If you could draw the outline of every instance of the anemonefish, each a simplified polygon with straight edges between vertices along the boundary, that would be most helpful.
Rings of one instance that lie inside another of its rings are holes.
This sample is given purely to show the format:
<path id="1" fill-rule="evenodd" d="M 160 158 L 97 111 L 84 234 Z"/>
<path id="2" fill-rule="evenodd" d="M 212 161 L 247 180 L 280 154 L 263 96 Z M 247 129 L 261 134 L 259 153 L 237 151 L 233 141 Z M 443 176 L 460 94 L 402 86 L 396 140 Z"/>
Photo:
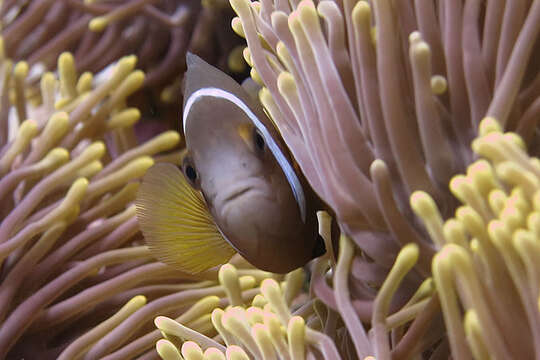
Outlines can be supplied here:
<path id="1" fill-rule="evenodd" d="M 181 166 L 165 163 L 157 163 L 145 175 L 136 200 L 137 214 L 141 230 L 151 251 L 162 261 L 190 273 L 196 273 L 227 262 L 236 251 L 249 262 L 262 270 L 280 273 L 288 272 L 325 253 L 324 243 L 318 232 L 316 212 L 320 207 L 320 201 L 301 174 L 296 170 L 291 157 L 278 132 L 257 101 L 229 76 L 192 54 L 188 54 L 184 93 L 183 122 L 187 151 Z"/>

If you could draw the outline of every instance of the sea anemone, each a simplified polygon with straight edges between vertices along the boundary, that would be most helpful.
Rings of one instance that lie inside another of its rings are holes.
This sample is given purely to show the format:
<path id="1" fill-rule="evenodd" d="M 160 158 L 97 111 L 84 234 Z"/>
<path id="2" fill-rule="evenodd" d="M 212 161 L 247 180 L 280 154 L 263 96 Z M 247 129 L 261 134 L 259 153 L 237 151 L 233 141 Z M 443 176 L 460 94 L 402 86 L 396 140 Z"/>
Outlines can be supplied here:
<path id="1" fill-rule="evenodd" d="M 453 176 L 465 170 L 475 157 L 470 145 L 477 136 L 480 122 L 486 116 L 497 120 L 504 131 L 513 131 L 522 136 L 522 145 L 533 155 L 538 154 L 537 122 L 540 117 L 540 89 L 539 62 L 534 60 L 540 52 L 540 3 L 536 1 L 439 1 L 313 1 L 230 0 L 239 17 L 232 20 L 232 28 L 247 40 L 244 58 L 252 66 L 251 77 L 264 86 L 259 97 L 311 185 L 333 212 L 345 237 L 340 243 L 337 267 L 328 275 L 328 262 L 316 260 L 313 267 L 312 286 L 316 295 L 331 309 L 339 312 L 359 358 L 374 355 L 381 359 L 420 356 L 447 356 L 448 312 L 445 308 L 446 329 L 440 317 L 439 298 L 444 295 L 433 290 L 431 260 L 436 252 L 448 253 L 445 241 L 424 228 L 409 205 L 409 197 L 419 191 L 430 194 L 438 205 L 441 219 L 452 218 L 459 204 L 447 187 Z M 412 242 L 419 252 L 418 261 L 406 276 L 397 291 L 384 292 L 386 281 L 395 281 L 390 270 L 397 254 Z M 390 318 L 410 305 L 409 318 L 394 324 Z M 488 331 L 479 313 L 470 312 L 469 325 L 478 317 L 482 326 L 473 329 Z M 513 345 L 509 353 L 519 357 L 531 349 L 529 345 L 515 351 Z M 519 333 L 516 329 L 506 340 L 511 343 Z M 374 335 L 373 342 L 366 329 L 370 324 Z M 511 306 L 510 302 L 500 300 L 499 307 Z M 491 348 L 489 354 L 506 355 Z M 514 344 L 533 342 L 519 339 Z M 494 298 L 507 296 L 497 292 Z"/>
<path id="2" fill-rule="evenodd" d="M 466 174 L 453 177 L 450 183 L 450 189 L 463 205 L 457 208 L 453 217 L 443 222 L 433 199 L 424 192 L 415 192 L 411 197 L 411 206 L 425 223 L 432 239 L 443 246 L 434 257 L 432 266 L 434 279 L 448 331 L 448 337 L 453 356 L 460 359 L 472 358 L 485 359 L 535 358 L 540 354 L 540 320 L 538 275 L 540 270 L 540 263 L 537 258 L 540 253 L 540 159 L 527 156 L 524 140 L 513 132 L 502 133 L 500 124 L 494 118 L 485 118 L 480 125 L 480 136 L 472 142 L 473 151 L 481 158 L 468 166 Z"/>
<path id="3" fill-rule="evenodd" d="M 71 53 L 63 53 L 58 60 L 58 76 L 47 72 L 40 78 L 40 93 L 33 93 L 25 81 L 29 68 L 24 61 L 13 66 L 11 59 L 1 58 L 2 93 L 1 131 L 3 135 L 0 153 L 0 190 L 1 194 L 0 257 L 2 264 L 0 291 L 0 358 L 57 358 L 75 338 L 93 328 L 91 332 L 77 341 L 77 357 L 94 350 L 92 346 L 117 322 L 145 302 L 183 289 L 179 282 L 190 288 L 201 284 L 185 284 L 217 275 L 210 273 L 195 277 L 181 273 L 155 261 L 142 241 L 135 215 L 133 201 L 141 178 L 154 161 L 178 161 L 178 152 L 172 152 L 180 143 L 180 135 L 173 131 L 165 132 L 142 144 L 138 144 L 134 136 L 133 124 L 141 117 L 138 109 L 126 107 L 126 98 L 144 83 L 144 72 L 135 69 L 136 56 L 122 57 L 116 64 L 109 78 L 97 85 L 89 72 L 78 76 Z M 116 311 L 136 295 L 127 307 L 107 320 Z M 128 340 L 123 333 L 120 338 Z"/>
<path id="4" fill-rule="evenodd" d="M 196 53 L 224 70 L 241 72 L 245 66 L 241 56 L 241 48 L 236 49 L 240 39 L 230 31 L 222 31 L 228 27 L 233 14 L 227 2 L 222 0 L 196 1 L 192 0 L 176 1 L 165 0 L 107 1 L 84 1 L 80 0 L 58 1 L 2 1 L 0 13 L 4 46 L 7 55 L 15 61 L 26 60 L 31 70 L 29 82 L 36 85 L 42 72 L 56 70 L 56 60 L 61 52 L 72 51 L 79 72 L 98 73 L 123 56 L 134 54 L 138 59 L 138 68 L 147 73 L 141 91 L 130 99 L 130 103 L 136 103 L 144 118 L 151 117 L 155 119 L 157 111 L 162 123 L 165 116 L 173 129 L 176 124 L 182 101 L 181 84 L 186 65 L 185 56 L 187 50 Z"/>
<path id="5" fill-rule="evenodd" d="M 165 317 L 156 318 L 155 323 L 167 339 L 157 341 L 156 348 L 161 357 L 165 360 L 181 359 L 180 351 L 186 360 L 207 358 L 212 359 L 225 359 L 225 354 L 228 358 L 239 359 L 302 359 L 306 357 L 326 359 L 337 359 L 339 355 L 332 339 L 311 327 L 322 329 L 325 321 L 324 314 L 317 314 L 313 299 L 300 305 L 293 302 L 301 290 L 304 278 L 303 270 L 299 269 L 287 274 L 282 285 L 272 278 L 264 279 L 260 285 L 259 293 L 253 296 L 252 306 L 245 307 L 245 297 L 240 291 L 240 283 L 234 267 L 230 263 L 222 266 L 219 272 L 220 282 L 226 290 L 230 306 L 223 310 L 217 306 L 217 302 L 210 316 L 215 330 L 218 334 L 219 342 L 194 331 L 182 324 L 182 319 L 173 320 Z M 291 306 L 296 308 L 293 314 L 290 310 Z"/>
<path id="6" fill-rule="evenodd" d="M 252 358 L 365 359 L 530 358 L 540 353 L 539 270 L 540 202 L 537 122 L 540 117 L 540 42 L 540 1 L 334 1 L 230 0 L 239 17 L 232 20 L 232 28 L 248 41 L 243 53 L 253 79 L 264 86 L 259 97 L 314 190 L 328 205 L 328 213 L 319 212 L 320 230 L 329 251 L 310 265 L 308 284 L 304 268 L 282 276 L 255 269 L 237 255 L 227 265 L 192 276 L 157 262 L 144 244 L 132 203 L 144 172 L 156 161 L 179 163 L 181 138 L 176 132 L 166 132 L 140 145 L 133 130 L 142 113 L 127 98 L 146 85 L 163 100 L 179 99 L 185 52 L 189 49 L 223 64 L 225 59 L 240 70 L 239 51 L 226 44 L 210 48 L 205 39 L 228 37 L 217 24 L 226 20 L 227 6 L 221 1 L 109 1 L 22 2 L 7 0 L 2 3 L 3 39 L 0 49 L 0 253 L 2 264 L 0 291 L 0 358 L 81 359 L 241 359 Z M 337 248 L 330 246 L 332 215 L 342 232 Z"/>
<path id="7" fill-rule="evenodd" d="M 194 277 L 186 276 L 162 264 L 154 262 L 154 266 L 161 266 L 168 269 L 169 275 L 159 278 L 147 278 L 146 274 L 138 274 L 140 281 L 145 281 L 147 286 L 137 286 L 129 291 L 129 295 L 143 294 L 147 296 L 137 295 L 115 314 L 70 343 L 60 355 L 61 360 L 75 358 L 119 360 L 136 358 L 149 359 L 159 358 L 155 348 L 156 343 L 161 337 L 160 331 L 154 329 L 151 325 L 154 318 L 165 315 L 176 319 L 190 328 L 186 336 L 205 344 L 206 335 L 212 336 L 213 330 L 210 313 L 216 308 L 228 306 L 229 301 L 226 296 L 230 288 L 230 284 L 220 284 L 217 271 L 210 271 Z M 240 297 L 240 301 L 250 301 L 258 292 L 257 286 L 261 280 L 273 276 L 271 274 L 245 266 L 245 262 L 240 262 L 235 281 L 237 286 L 234 290 Z M 145 302 L 150 296 L 153 301 Z"/>
<path id="8" fill-rule="evenodd" d="M 316 6 L 310 1 L 302 1 L 292 7 L 285 2 L 233 0 L 232 5 L 241 18 L 233 20 L 233 28 L 247 38 L 246 59 L 253 66 L 252 77 L 265 85 L 260 97 L 313 187 L 336 213 L 342 228 L 353 237 L 367 229 L 392 233 L 388 238 L 378 237 L 377 241 L 405 243 L 423 237 L 401 228 L 396 230 L 397 222 L 389 220 L 395 207 L 387 198 L 376 175 L 383 172 L 381 165 L 371 168 L 375 159 L 383 160 L 392 180 L 393 197 L 400 206 L 414 190 L 430 191 L 442 201 L 447 201 L 450 195 L 446 188 L 450 177 L 473 159 L 469 147 L 479 123 L 485 114 L 496 117 L 507 129 L 534 129 L 525 113 L 531 108 L 535 110 L 538 91 L 538 63 L 530 60 L 540 25 L 537 21 L 539 5 L 535 2 L 521 9 L 519 20 L 510 24 L 510 9 L 503 15 L 493 1 L 488 4 L 485 21 L 480 20 L 481 2 L 469 0 L 463 9 L 461 3 L 393 3 L 389 1 L 374 1 L 375 17 L 371 16 L 372 6 L 366 1 L 337 3 L 323 0 Z M 533 143 L 534 133 L 520 130 L 520 134 L 527 134 L 527 144 Z M 513 28 L 497 37 L 497 29 L 503 25 Z M 444 213 L 451 213 L 453 206 L 448 206 Z M 482 22 L 486 28 L 481 40 Z M 515 43 L 514 50 L 507 45 Z"/>

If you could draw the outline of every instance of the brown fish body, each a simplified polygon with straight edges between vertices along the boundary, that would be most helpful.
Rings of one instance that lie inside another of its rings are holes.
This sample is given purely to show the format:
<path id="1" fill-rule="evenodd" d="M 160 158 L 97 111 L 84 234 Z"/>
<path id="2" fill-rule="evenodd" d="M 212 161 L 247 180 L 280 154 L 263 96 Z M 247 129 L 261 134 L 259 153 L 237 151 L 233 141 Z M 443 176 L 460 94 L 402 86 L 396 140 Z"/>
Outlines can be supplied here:
<path id="1" fill-rule="evenodd" d="M 251 98 L 242 87 L 231 78 L 194 55 L 188 54 L 185 81 L 183 122 L 187 152 L 180 170 L 172 164 L 157 164 L 145 175 L 137 199 L 137 212 L 141 229 L 151 250 L 159 259 L 190 273 L 195 273 L 226 262 L 235 250 L 256 267 L 272 272 L 285 273 L 302 266 L 315 257 L 324 253 L 324 243 L 319 235 L 316 211 L 321 203 L 300 173 L 295 170 L 292 160 L 278 133 L 258 102 Z"/>
<path id="2" fill-rule="evenodd" d="M 318 238 L 318 230 L 314 200 L 304 180 L 293 172 L 303 193 L 303 199 L 295 198 L 290 182 L 269 143 L 272 140 L 292 171 L 292 160 L 274 127 L 258 103 L 254 102 L 238 83 L 223 73 L 197 58 L 191 57 L 188 61 L 188 70 L 186 77 L 184 128 L 189 161 L 200 177 L 195 185 L 202 191 L 212 216 L 227 241 L 243 256 L 259 268 L 275 272 L 286 272 L 303 265 L 312 258 Z M 266 137 L 249 116 L 255 115 L 271 138 Z M 190 98 L 197 97 L 197 90 L 201 95 L 185 108 Z M 303 205 L 304 209 L 303 219 L 300 209 Z M 298 201 L 305 201 L 302 206 Z"/>

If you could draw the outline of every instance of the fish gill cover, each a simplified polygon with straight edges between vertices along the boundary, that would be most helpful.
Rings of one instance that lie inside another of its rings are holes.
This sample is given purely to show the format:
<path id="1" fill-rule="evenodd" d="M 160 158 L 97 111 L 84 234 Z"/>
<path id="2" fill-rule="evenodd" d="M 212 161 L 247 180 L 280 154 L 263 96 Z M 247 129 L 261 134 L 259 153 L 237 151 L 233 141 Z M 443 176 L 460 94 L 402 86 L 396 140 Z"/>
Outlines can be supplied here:
<path id="1" fill-rule="evenodd" d="M 327 1 L 230 1 L 239 17 L 232 21 L 232 28 L 248 40 L 243 56 L 252 67 L 251 77 L 265 86 L 259 96 L 314 189 L 334 209 L 342 232 L 335 266 L 329 254 L 312 262 L 307 291 L 302 268 L 283 277 L 256 270 L 237 257 L 224 266 L 193 277 L 156 262 L 141 241 L 132 204 L 140 177 L 154 161 L 178 161 L 178 154 L 158 156 L 178 146 L 180 136 L 170 131 L 141 146 L 134 141 L 133 124 L 140 117 L 138 109 L 126 107 L 125 98 L 145 82 L 142 72 L 135 70 L 135 57 L 126 57 L 117 62 L 109 79 L 96 85 L 90 73 L 78 74 L 71 54 L 60 55 L 57 74 L 45 73 L 32 83 L 25 61 L 13 65 L 14 51 L 40 23 L 34 16 L 53 10 L 53 1 L 28 2 L 4 1 L 2 15 L 24 32 L 18 39 L 3 30 L 5 46 L 2 59 L 0 184 L 2 219 L 0 226 L 0 252 L 3 263 L 0 291 L 0 358 L 125 359 L 247 359 L 374 359 L 481 359 L 540 358 L 539 276 L 540 272 L 540 200 L 537 122 L 540 118 L 540 46 L 540 1 Z M 152 16 L 152 1 L 133 1 L 128 23 Z M 106 12 L 113 15 L 116 2 L 74 2 L 65 2 L 77 8 L 111 4 Z M 53 70 L 58 55 L 68 47 L 59 42 L 47 68 Z M 330 219 L 320 213 L 321 233 L 328 238 Z M 34 48 L 19 56 L 29 59 L 39 51 Z M 103 58 L 104 66 L 119 58 Z M 79 34 L 84 36 L 91 14 Z M 98 46 L 100 37 L 86 46 Z M 105 20 L 96 20 L 94 30 Z"/>

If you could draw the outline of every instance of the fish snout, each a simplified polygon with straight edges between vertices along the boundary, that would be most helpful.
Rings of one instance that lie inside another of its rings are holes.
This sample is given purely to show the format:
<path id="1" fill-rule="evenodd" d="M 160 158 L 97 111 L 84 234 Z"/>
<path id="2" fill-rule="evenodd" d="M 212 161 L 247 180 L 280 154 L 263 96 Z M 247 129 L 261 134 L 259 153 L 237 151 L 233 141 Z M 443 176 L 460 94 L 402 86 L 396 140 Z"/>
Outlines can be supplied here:
<path id="1" fill-rule="evenodd" d="M 257 228 L 264 231 L 265 224 L 261 223 L 256 215 L 259 211 L 273 212 L 272 209 L 268 209 L 268 204 L 272 204 L 272 199 L 268 196 L 266 187 L 256 184 L 250 183 L 235 187 L 216 196 L 214 204 L 217 216 L 218 223 L 228 232 L 241 233 L 245 235 L 255 235 Z M 274 205 L 269 206 L 274 208 Z"/>

